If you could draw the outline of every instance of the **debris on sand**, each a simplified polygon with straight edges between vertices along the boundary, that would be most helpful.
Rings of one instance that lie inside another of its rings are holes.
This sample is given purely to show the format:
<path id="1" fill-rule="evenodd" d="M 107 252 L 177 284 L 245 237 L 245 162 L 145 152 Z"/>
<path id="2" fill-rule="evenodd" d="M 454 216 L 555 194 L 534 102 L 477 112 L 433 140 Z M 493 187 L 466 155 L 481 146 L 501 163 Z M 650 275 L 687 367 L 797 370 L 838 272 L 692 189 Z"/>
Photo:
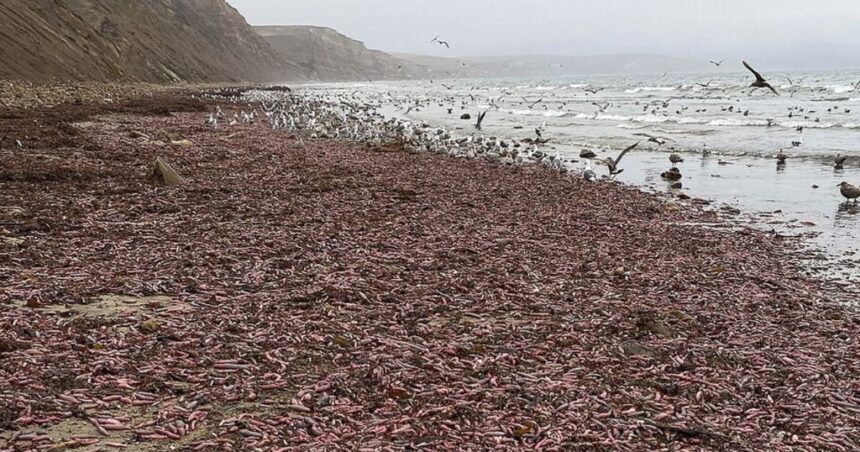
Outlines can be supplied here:
<path id="1" fill-rule="evenodd" d="M 150 179 L 155 182 L 163 184 L 167 186 L 177 186 L 183 184 L 185 181 L 171 166 L 159 157 L 157 157 L 153 164 L 152 162 Z"/>
<path id="2" fill-rule="evenodd" d="M 482 158 L 457 158 L 425 152 L 380 152 L 328 139 L 307 139 L 304 148 L 294 148 L 295 139 L 261 121 L 234 126 L 245 133 L 231 137 L 200 125 L 204 111 L 126 106 L 128 113 L 103 116 L 82 136 L 57 136 L 49 123 L 17 122 L 41 153 L 69 148 L 64 141 L 75 139 L 76 158 L 94 177 L 45 178 L 15 177 L 33 164 L 25 152 L 1 151 L 7 177 L 0 180 L 0 206 L 13 206 L 21 213 L 0 218 L 9 235 L 27 240 L 23 246 L 0 246 L 0 449 L 46 450 L 71 444 L 107 448 L 110 441 L 137 450 L 416 450 L 860 450 L 860 316 L 837 302 L 840 292 L 806 276 L 790 260 L 791 240 L 763 232 L 701 226 L 721 221 L 688 202 L 666 200 L 617 184 L 592 184 L 541 165 L 508 165 Z M 128 172 L 152 163 L 143 148 L 194 171 L 194 187 L 178 190 L 156 189 Z M 196 145 L 185 149 L 127 144 L 132 129 L 154 137 L 186 137 Z M 227 116 L 248 107 L 220 103 Z M 0 127 L 14 120 L 0 114 Z"/>

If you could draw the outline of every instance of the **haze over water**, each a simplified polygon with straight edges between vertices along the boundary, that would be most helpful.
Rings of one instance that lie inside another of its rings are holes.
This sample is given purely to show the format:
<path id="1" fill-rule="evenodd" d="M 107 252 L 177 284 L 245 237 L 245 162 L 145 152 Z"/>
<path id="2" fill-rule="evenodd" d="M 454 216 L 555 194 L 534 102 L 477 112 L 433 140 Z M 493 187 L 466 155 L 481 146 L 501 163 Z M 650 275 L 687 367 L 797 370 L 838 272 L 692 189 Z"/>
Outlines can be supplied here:
<path id="1" fill-rule="evenodd" d="M 649 190 L 668 191 L 670 186 L 658 176 L 669 168 L 668 152 L 680 152 L 686 161 L 680 165 L 685 194 L 738 207 L 760 227 L 812 237 L 810 244 L 826 251 L 831 258 L 852 259 L 860 250 L 854 243 L 860 212 L 846 204 L 835 185 L 843 181 L 860 184 L 860 86 L 860 71 L 762 73 L 780 91 L 781 97 L 762 89 L 750 92 L 751 75 L 747 72 L 628 76 L 612 76 L 360 83 L 333 85 L 311 85 L 309 89 L 351 94 L 365 101 L 382 105 L 384 114 L 457 130 L 458 135 L 476 134 L 507 139 L 535 138 L 534 128 L 545 124 L 544 136 L 552 140 L 541 149 L 570 160 L 573 172 L 584 167 L 579 155 L 582 147 L 596 151 L 598 158 L 615 157 L 620 149 L 640 140 L 640 147 L 622 160 L 624 171 L 616 180 Z M 474 116 L 487 109 L 483 132 L 474 131 Z M 790 157 L 784 168 L 777 168 L 774 156 L 782 148 Z M 844 170 L 833 170 L 833 158 L 840 154 L 849 157 Z M 647 134 L 667 139 L 663 146 L 647 142 L 648 138 L 635 134 Z M 463 113 L 472 114 L 473 120 L 460 120 Z M 598 174 L 606 175 L 606 167 L 597 165 Z"/>

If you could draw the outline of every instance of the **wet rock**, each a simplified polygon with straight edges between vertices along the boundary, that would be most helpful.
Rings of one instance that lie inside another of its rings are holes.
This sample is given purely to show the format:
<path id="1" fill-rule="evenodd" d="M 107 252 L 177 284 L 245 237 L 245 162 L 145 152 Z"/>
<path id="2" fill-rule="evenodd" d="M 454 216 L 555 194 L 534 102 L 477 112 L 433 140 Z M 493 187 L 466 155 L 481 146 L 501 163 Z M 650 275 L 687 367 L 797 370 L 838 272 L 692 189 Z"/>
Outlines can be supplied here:
<path id="1" fill-rule="evenodd" d="M 670 188 L 675 189 L 681 189 L 683 188 L 683 184 L 680 182 L 676 182 L 672 184 L 671 183 Z"/>
<path id="2" fill-rule="evenodd" d="M 471 115 L 467 113 L 466 113 L 460 116 L 461 121 L 462 120 L 469 120 L 471 119 Z"/>

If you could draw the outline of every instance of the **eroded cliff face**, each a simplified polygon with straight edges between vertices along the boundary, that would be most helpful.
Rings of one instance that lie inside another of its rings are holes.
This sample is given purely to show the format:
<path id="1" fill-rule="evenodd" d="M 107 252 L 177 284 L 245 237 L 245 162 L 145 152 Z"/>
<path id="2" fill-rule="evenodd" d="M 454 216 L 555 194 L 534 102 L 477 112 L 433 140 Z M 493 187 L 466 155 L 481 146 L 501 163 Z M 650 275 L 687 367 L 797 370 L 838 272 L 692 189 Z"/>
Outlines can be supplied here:
<path id="1" fill-rule="evenodd" d="M 0 78 L 41 81 L 56 79 L 87 80 L 127 80 L 161 82 L 185 81 L 190 82 L 278 81 L 301 78 L 301 74 L 290 74 L 291 69 L 247 23 L 243 17 L 223 0 L 0 0 Z"/>
<path id="2" fill-rule="evenodd" d="M 388 79 L 402 79 L 418 77 L 423 69 L 420 65 L 405 61 L 380 51 L 368 49 L 363 43 L 345 36 L 330 28 L 310 26 L 259 26 L 254 28 L 294 70 L 292 74 L 303 74 L 306 79 L 322 81 L 354 81 Z"/>

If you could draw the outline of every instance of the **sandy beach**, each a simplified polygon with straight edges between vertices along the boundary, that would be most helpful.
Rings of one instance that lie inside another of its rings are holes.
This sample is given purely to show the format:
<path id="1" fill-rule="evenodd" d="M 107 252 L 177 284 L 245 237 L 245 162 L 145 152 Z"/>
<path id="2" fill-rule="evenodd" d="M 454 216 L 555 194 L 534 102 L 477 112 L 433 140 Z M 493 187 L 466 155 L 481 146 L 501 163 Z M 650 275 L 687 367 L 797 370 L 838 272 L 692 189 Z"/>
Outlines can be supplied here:
<path id="1" fill-rule="evenodd" d="M 853 296 L 805 275 L 793 257 L 799 242 L 776 233 L 715 227 L 723 221 L 691 204 L 603 181 L 594 184 L 538 165 L 513 165 L 311 138 L 272 129 L 263 121 L 214 129 L 203 122 L 216 103 L 229 115 L 249 107 L 179 90 L 108 103 L 86 100 L 54 107 L 0 108 L 0 137 L 25 136 L 26 147 L 17 150 L 8 137 L 0 145 L 0 450 L 93 450 L 113 444 L 131 450 L 358 450 L 507 450 L 857 450 L 860 446 L 860 315 L 843 303 Z M 159 156 L 187 181 L 169 188 L 150 180 L 150 164 Z"/>

